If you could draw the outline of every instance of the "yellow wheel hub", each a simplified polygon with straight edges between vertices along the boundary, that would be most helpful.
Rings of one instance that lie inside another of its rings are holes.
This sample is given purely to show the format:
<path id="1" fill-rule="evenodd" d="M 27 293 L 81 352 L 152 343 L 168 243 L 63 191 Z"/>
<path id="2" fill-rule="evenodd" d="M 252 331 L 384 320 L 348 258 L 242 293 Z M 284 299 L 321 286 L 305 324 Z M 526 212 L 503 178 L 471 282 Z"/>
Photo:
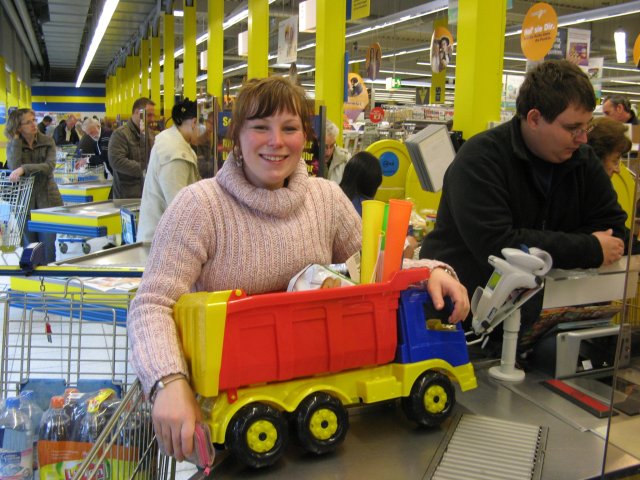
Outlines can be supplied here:
<path id="1" fill-rule="evenodd" d="M 442 386 L 438 385 L 433 385 L 428 388 L 425 393 L 423 400 L 425 409 L 430 413 L 434 414 L 441 413 L 446 407 L 448 398 L 445 390 Z"/>
<path id="2" fill-rule="evenodd" d="M 311 434 L 316 438 L 322 440 L 326 440 L 332 437 L 338 429 L 338 419 L 335 413 L 329 409 L 318 409 L 311 417 L 309 427 Z"/>
<path id="3" fill-rule="evenodd" d="M 258 420 L 250 426 L 247 432 L 246 437 L 248 447 L 253 451 L 259 453 L 264 453 L 273 449 L 278 439 L 278 433 L 273 423 L 266 420 Z"/>

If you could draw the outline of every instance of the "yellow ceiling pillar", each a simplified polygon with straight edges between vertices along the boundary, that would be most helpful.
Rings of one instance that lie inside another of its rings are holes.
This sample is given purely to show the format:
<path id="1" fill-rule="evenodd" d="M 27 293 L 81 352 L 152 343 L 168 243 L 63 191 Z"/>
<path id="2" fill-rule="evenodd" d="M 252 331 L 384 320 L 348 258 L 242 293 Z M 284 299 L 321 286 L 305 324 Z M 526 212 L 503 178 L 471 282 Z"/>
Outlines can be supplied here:
<path id="1" fill-rule="evenodd" d="M 141 41 L 140 51 L 141 73 L 141 95 L 139 96 L 150 98 L 149 77 L 149 39 L 144 37 Z"/>
<path id="2" fill-rule="evenodd" d="M 19 107 L 19 86 L 17 76 L 15 71 L 12 71 L 9 76 L 10 80 L 10 84 L 11 88 L 9 93 L 8 98 L 9 107 Z"/>
<path id="3" fill-rule="evenodd" d="M 174 105 L 175 85 L 174 75 L 175 73 L 175 63 L 174 52 L 175 48 L 174 27 L 174 17 L 172 13 L 165 13 L 164 18 L 164 66 L 163 70 L 164 88 L 164 118 L 168 120 L 170 118 L 172 109 Z"/>
<path id="4" fill-rule="evenodd" d="M 133 101 L 141 97 L 141 81 L 140 77 L 141 73 L 141 63 L 140 54 L 132 56 L 132 97 Z"/>
<path id="5" fill-rule="evenodd" d="M 183 68 L 183 96 L 195 101 L 197 92 L 196 88 L 197 68 L 196 30 L 197 30 L 196 19 L 196 0 L 184 0 L 183 35 L 183 49 L 184 47 L 183 59 L 184 63 Z"/>
<path id="6" fill-rule="evenodd" d="M 327 118 L 334 122 L 342 132 L 344 101 L 344 76 L 346 24 L 346 0 L 317 0 L 316 8 L 316 107 L 323 105 L 327 107 Z M 338 138 L 342 138 L 341 133 Z"/>
<path id="7" fill-rule="evenodd" d="M 208 0 L 208 28 L 209 38 L 207 44 L 207 92 L 221 100 L 223 93 L 223 67 L 224 45 L 223 31 L 224 9 L 224 0 Z"/>
<path id="8" fill-rule="evenodd" d="M 0 113 L 3 118 L 3 122 L 6 123 L 6 119 L 8 115 L 7 92 L 6 69 L 4 57 L 0 55 Z M 3 135 L 0 138 L 0 164 L 4 164 L 6 160 L 6 153 L 4 133 L 0 132 Z M 3 123 L 2 130 L 5 128 Z"/>
<path id="9" fill-rule="evenodd" d="M 161 88 L 160 79 L 160 39 L 158 33 L 158 26 L 155 26 L 150 41 L 151 71 L 151 80 L 150 97 L 156 106 L 156 114 L 160 115 L 161 103 L 161 97 L 160 92 Z"/>
<path id="10" fill-rule="evenodd" d="M 269 31 L 269 9 L 268 0 L 249 0 L 248 5 L 248 58 L 247 79 L 268 77 Z"/>
<path id="11" fill-rule="evenodd" d="M 454 110 L 454 129 L 463 131 L 463 137 L 468 138 L 487 129 L 489 121 L 499 121 L 500 115 L 504 48 L 505 38 L 507 0 L 496 0 L 489 5 L 485 0 L 459 0 L 458 21 L 458 48 L 457 46 Z"/>
<path id="12" fill-rule="evenodd" d="M 123 70 L 123 88 L 124 94 L 122 98 L 122 103 L 124 118 L 129 118 L 131 112 L 132 104 L 132 97 L 131 74 L 131 66 L 132 62 L 130 54 L 125 58 L 125 62 Z"/>
<path id="13" fill-rule="evenodd" d="M 121 120 L 129 117 L 125 114 L 124 105 L 124 97 L 125 93 L 124 82 L 124 67 L 120 65 L 116 67 L 116 91 L 117 101 L 116 116 L 120 114 Z"/>

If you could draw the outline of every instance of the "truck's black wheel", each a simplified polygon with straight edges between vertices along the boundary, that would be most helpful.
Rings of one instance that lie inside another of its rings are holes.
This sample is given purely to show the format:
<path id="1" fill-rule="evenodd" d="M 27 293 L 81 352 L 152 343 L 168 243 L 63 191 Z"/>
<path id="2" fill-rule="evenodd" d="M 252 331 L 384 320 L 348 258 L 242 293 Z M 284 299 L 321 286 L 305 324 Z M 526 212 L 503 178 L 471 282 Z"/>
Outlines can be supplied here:
<path id="1" fill-rule="evenodd" d="M 294 413 L 292 420 L 296 438 L 303 449 L 314 454 L 323 454 L 334 450 L 344 439 L 349 427 L 349 418 L 346 409 L 338 399 L 326 393 L 318 392 L 307 396 L 300 404 Z"/>
<path id="2" fill-rule="evenodd" d="M 61 253 L 66 254 L 68 250 L 68 246 L 66 242 L 59 242 L 59 246 Z"/>
<path id="3" fill-rule="evenodd" d="M 455 404 L 455 391 L 448 377 L 438 372 L 426 372 L 419 377 L 415 382 L 408 397 L 403 397 L 401 401 L 402 407 L 404 412 L 409 419 L 423 426 L 431 427 L 438 425 L 450 415 Z"/>
<path id="4" fill-rule="evenodd" d="M 258 403 L 254 403 L 241 408 L 232 419 L 226 435 L 227 445 L 233 454 L 241 463 L 254 468 L 264 467 L 274 464 L 284 453 L 288 444 L 288 438 L 287 423 L 282 413 L 269 405 Z"/>

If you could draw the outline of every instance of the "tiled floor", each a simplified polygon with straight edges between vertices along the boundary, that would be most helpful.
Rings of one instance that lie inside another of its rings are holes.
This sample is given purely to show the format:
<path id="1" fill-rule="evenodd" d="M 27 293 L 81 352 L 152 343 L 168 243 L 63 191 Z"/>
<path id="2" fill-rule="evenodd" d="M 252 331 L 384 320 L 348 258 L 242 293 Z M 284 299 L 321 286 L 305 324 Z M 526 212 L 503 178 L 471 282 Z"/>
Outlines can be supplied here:
<path id="1" fill-rule="evenodd" d="M 15 392 L 17 384 L 26 380 L 39 382 L 35 388 L 42 391 L 43 398 L 47 395 L 45 385 L 55 389 L 59 384 L 55 380 L 75 382 L 88 379 L 104 381 L 114 378 L 125 383 L 134 381 L 134 373 L 127 361 L 128 357 L 126 333 L 126 328 L 88 320 L 91 309 L 84 310 L 86 317 L 76 318 L 67 312 L 79 308 L 77 302 L 53 313 L 51 299 L 54 295 L 43 297 L 36 294 L 35 298 L 18 293 L 11 296 L 12 304 L 27 302 L 30 308 L 5 307 L 6 303 L 0 306 L 2 313 L 2 345 L 8 348 L 3 351 L 2 378 L 2 389 L 10 395 Z M 187 461 L 177 464 L 176 480 L 188 480 L 198 470 Z M 57 253 L 57 261 L 83 255 L 80 243 L 68 243 L 69 248 L 66 254 Z M 107 242 L 106 238 L 88 240 L 93 252 L 97 251 Z M 4 263 L 16 265 L 19 259 L 17 255 L 4 255 Z M 0 289 L 6 289 L 10 279 L 6 277 L 0 277 Z M 47 336 L 45 328 L 46 319 L 51 327 L 51 336 Z M 98 307 L 99 311 L 109 308 Z"/>

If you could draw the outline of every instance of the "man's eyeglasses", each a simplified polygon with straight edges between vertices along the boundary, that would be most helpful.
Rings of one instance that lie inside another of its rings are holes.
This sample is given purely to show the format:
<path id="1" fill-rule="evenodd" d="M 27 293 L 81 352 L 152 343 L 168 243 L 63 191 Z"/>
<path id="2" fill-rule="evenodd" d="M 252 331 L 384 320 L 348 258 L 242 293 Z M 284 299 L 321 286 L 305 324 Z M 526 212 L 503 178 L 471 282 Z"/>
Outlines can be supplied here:
<path id="1" fill-rule="evenodd" d="M 37 123 L 35 119 L 31 119 L 33 120 L 29 120 L 21 122 L 20 125 L 22 126 L 26 125 L 30 125 L 34 123 Z"/>
<path id="2" fill-rule="evenodd" d="M 571 134 L 571 135 L 574 139 L 582 135 L 582 134 L 586 134 L 587 135 L 592 132 L 595 127 L 596 126 L 592 124 L 588 124 L 586 127 L 572 128 L 563 126 L 564 129 Z"/>

